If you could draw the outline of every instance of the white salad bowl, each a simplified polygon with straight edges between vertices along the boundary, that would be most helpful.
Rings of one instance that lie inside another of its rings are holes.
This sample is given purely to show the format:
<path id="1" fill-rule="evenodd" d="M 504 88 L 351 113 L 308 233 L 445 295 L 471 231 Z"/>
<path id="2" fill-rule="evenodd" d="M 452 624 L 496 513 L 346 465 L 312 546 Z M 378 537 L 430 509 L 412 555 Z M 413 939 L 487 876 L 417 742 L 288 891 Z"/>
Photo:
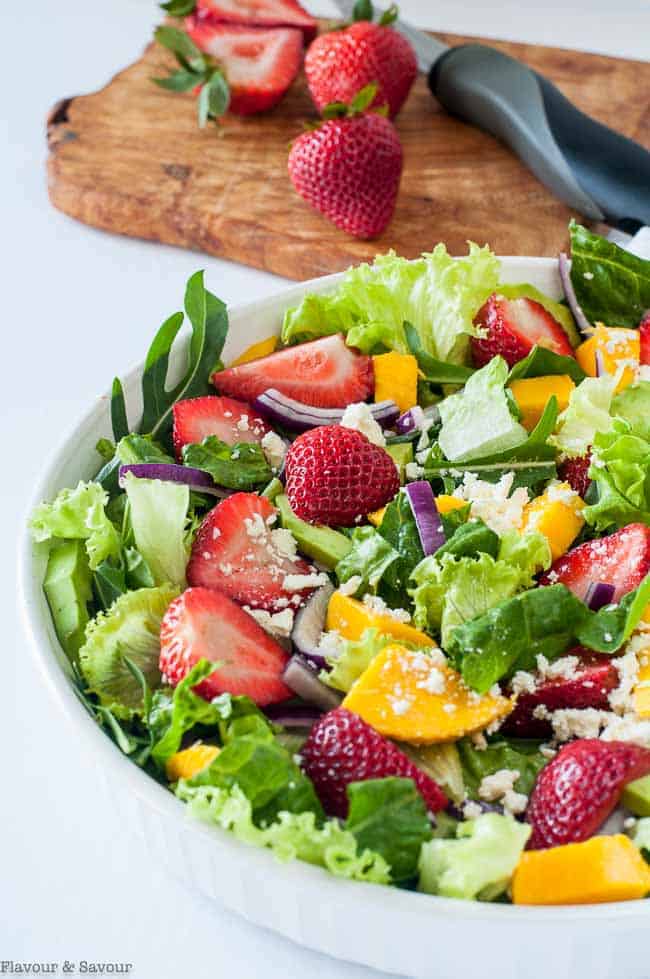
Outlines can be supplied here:
<path id="1" fill-rule="evenodd" d="M 78 735 L 70 739 L 71 751 L 82 737 L 97 756 L 97 771 L 103 774 L 110 800 L 120 809 L 120 823 L 140 834 L 156 862 L 165 864 L 176 877 L 224 906 L 309 948 L 391 972 L 427 979 L 623 979 L 648 979 L 650 973 L 648 950 L 649 901 L 588 906 L 533 908 L 442 899 L 399 889 L 338 879 L 321 869 L 299 862 L 281 863 L 269 852 L 244 845 L 227 833 L 192 820 L 181 802 L 132 763 L 93 721 L 75 692 L 70 668 L 57 640 L 42 588 L 46 554 L 25 535 L 21 545 L 19 576 L 24 620 L 44 676 Z M 43 499 L 51 499 L 62 488 L 94 476 L 100 462 L 94 448 L 99 437 L 111 435 L 107 397 L 94 404 L 61 444 L 36 488 L 30 509 Z M 268 299 L 230 310 L 230 331 L 225 351 L 226 362 L 253 342 L 279 330 L 285 308 L 295 304 L 308 292 L 329 290 L 341 277 L 336 275 L 300 284 Z M 529 282 L 556 298 L 562 295 L 555 262 L 551 259 L 502 258 L 502 279 L 509 282 Z M 131 418 L 138 414 L 140 366 L 125 377 L 125 389 Z M 183 365 L 182 343 L 172 357 L 172 370 Z"/>

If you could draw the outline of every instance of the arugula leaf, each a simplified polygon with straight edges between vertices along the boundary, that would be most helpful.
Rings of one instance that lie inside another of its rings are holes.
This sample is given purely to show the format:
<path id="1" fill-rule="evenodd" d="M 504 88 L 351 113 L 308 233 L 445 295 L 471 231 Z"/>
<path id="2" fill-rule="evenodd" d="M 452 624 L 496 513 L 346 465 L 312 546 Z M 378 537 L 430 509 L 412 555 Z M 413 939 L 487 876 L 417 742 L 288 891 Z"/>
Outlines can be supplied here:
<path id="1" fill-rule="evenodd" d="M 470 798 L 477 800 L 479 787 L 483 778 L 504 769 L 519 771 L 520 775 L 514 785 L 516 791 L 527 795 L 531 792 L 538 774 L 547 763 L 547 759 L 539 752 L 540 741 L 499 737 L 480 750 L 467 738 L 459 740 L 456 745 L 460 756 L 465 787 Z"/>
<path id="2" fill-rule="evenodd" d="M 424 348 L 419 334 L 412 324 L 406 321 L 403 325 L 405 337 L 411 354 L 416 357 L 420 369 L 424 374 L 427 382 L 439 384 L 464 384 L 474 372 L 473 368 L 445 362 L 438 359 L 429 354 Z"/>
<path id="3" fill-rule="evenodd" d="M 503 476 L 510 473 L 514 475 L 511 492 L 520 487 L 535 488 L 541 484 L 557 476 L 556 462 L 540 460 L 481 463 L 451 464 L 447 461 L 428 461 L 423 477 L 429 480 L 441 479 L 446 492 L 450 492 L 461 483 L 466 472 L 474 474 L 483 481 L 497 484 Z"/>
<path id="4" fill-rule="evenodd" d="M 508 376 L 508 383 L 514 380 L 554 375 L 568 375 L 577 385 L 587 376 L 574 357 L 560 355 L 549 349 L 535 345 L 527 356 L 515 364 L 511 369 Z"/>
<path id="5" fill-rule="evenodd" d="M 232 446 L 225 444 L 216 435 L 206 437 L 200 444 L 189 444 L 183 447 L 183 461 L 185 465 L 210 473 L 216 484 L 235 490 L 251 490 L 263 483 L 269 482 L 273 475 L 272 471 L 259 444 L 242 442 Z"/>
<path id="6" fill-rule="evenodd" d="M 112 430 L 115 442 L 117 442 L 129 433 L 124 392 L 120 379 L 116 377 L 113 381 L 111 395 L 110 409 Z"/>
<path id="7" fill-rule="evenodd" d="M 389 588 L 403 594 L 412 571 L 424 557 L 417 525 L 407 496 L 402 489 L 387 507 L 378 532 L 397 553 L 398 557 L 387 566 L 381 582 Z"/>
<path id="8" fill-rule="evenodd" d="M 572 221 L 570 225 L 571 249 L 571 278 L 577 299 L 590 323 L 601 322 L 608 326 L 627 327 L 637 327 L 643 315 L 650 306 L 650 261 L 641 258 Z"/>
<path id="9" fill-rule="evenodd" d="M 410 879 L 416 875 L 419 856 L 422 844 L 431 838 L 431 828 L 425 804 L 412 779 L 408 778 L 391 777 L 351 783 L 348 787 L 347 792 L 350 805 L 345 828 L 354 834 L 360 848 L 380 853 L 390 867 L 392 881 L 396 883 Z"/>

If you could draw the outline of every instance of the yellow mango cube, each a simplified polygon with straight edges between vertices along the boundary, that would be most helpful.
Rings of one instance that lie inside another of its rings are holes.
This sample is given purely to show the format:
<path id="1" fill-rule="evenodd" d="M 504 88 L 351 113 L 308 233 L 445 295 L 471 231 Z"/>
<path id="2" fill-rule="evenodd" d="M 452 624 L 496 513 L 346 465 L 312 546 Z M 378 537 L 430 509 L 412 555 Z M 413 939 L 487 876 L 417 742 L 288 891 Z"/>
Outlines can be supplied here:
<path id="1" fill-rule="evenodd" d="M 569 844 L 548 849 L 527 851 L 522 854 L 515 870 L 512 885 L 512 896 L 515 904 L 537 905 L 587 904 L 640 899 L 650 893 L 650 869 L 637 848 L 626 835 L 596 836 L 584 842 Z"/>
<path id="2" fill-rule="evenodd" d="M 555 560 L 567 551 L 579 533 L 584 523 L 582 512 L 585 505 L 583 501 L 571 488 L 568 483 L 560 483 L 556 482 L 547 488 L 544 493 L 526 505 L 523 512 L 522 533 L 536 531 L 544 535 L 548 540 L 553 560 Z"/>
<path id="3" fill-rule="evenodd" d="M 367 516 L 368 521 L 374 526 L 379 527 L 383 520 L 386 511 L 386 507 L 382 508 L 369 514 Z"/>
<path id="4" fill-rule="evenodd" d="M 578 362 L 587 375 L 594 377 L 604 372 L 613 375 L 620 371 L 621 375 L 615 391 L 619 391 L 635 382 L 640 359 L 640 338 L 638 329 L 606 327 L 602 324 L 597 324 L 594 334 L 576 349 L 575 354 Z"/>
<path id="5" fill-rule="evenodd" d="M 268 356 L 274 352 L 278 343 L 278 335 L 273 335 L 248 347 L 241 355 L 232 362 L 231 367 L 238 366 Z"/>
<path id="6" fill-rule="evenodd" d="M 373 356 L 375 387 L 375 402 L 386 400 L 393 400 L 402 413 L 417 405 L 417 390 L 418 368 L 416 358 L 409 354 L 400 354 L 395 351 Z"/>
<path id="7" fill-rule="evenodd" d="M 168 760 L 166 764 L 166 773 L 169 780 L 174 781 L 183 778 L 189 779 L 208 766 L 221 751 L 217 746 L 200 743 L 196 743 L 188 748 L 175 753 Z"/>
<path id="8" fill-rule="evenodd" d="M 326 618 L 325 630 L 338 632 L 342 637 L 351 640 L 359 640 L 366 629 L 375 628 L 382 634 L 391 636 L 397 640 L 401 640 L 420 647 L 432 647 L 436 645 L 430 637 L 407 623 L 403 622 L 387 613 L 381 614 L 370 609 L 363 603 L 336 590 L 330 598 Z"/>
<path id="9" fill-rule="evenodd" d="M 435 503 L 439 514 L 446 514 L 454 510 L 463 508 L 467 505 L 467 501 L 455 497 L 450 495 L 442 494 L 435 498 Z"/>
<path id="10" fill-rule="evenodd" d="M 429 744 L 456 740 L 468 734 L 482 729 L 506 716 L 514 706 L 507 697 L 489 695 L 479 696 L 467 688 L 458 673 L 449 667 L 441 651 L 413 651 L 396 644 L 387 646 L 374 659 L 354 684 L 341 705 L 359 716 L 384 736 L 415 744 Z"/>
<path id="11" fill-rule="evenodd" d="M 633 700 L 634 710 L 637 716 L 642 719 L 650 719 L 650 648 L 638 654 L 639 667 L 636 684 L 633 693 Z"/>
<path id="12" fill-rule="evenodd" d="M 515 380 L 510 383 L 509 387 L 522 414 L 521 424 L 529 431 L 533 430 L 539 421 L 550 398 L 556 396 L 558 403 L 558 410 L 562 411 L 567 408 L 570 396 L 576 385 L 569 375 L 558 375 L 556 376 L 545 376 Z"/>

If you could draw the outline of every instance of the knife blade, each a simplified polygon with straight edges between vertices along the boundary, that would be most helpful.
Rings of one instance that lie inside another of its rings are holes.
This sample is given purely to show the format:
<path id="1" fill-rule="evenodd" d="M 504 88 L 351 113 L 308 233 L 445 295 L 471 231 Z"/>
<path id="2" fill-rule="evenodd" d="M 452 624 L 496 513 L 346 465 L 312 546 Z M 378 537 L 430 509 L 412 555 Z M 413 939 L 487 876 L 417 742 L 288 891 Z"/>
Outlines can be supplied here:
<path id="1" fill-rule="evenodd" d="M 650 152 L 639 144 L 589 117 L 570 102 L 553 83 L 521 62 L 489 46 L 477 43 L 450 47 L 399 18 L 393 25 L 414 47 L 420 70 L 426 73 L 430 90 L 448 112 L 492 134 L 510 147 L 539 179 L 562 201 L 589 219 L 603 222 L 630 235 L 650 224 Z M 333 0 L 346 19 L 352 17 L 355 0 Z"/>

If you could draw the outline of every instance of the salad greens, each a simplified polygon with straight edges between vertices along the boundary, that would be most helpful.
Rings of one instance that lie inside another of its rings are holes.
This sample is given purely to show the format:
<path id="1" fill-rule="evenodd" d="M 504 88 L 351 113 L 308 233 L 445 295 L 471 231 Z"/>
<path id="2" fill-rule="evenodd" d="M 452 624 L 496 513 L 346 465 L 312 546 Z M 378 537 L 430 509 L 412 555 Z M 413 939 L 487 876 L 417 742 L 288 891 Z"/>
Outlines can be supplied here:
<path id="1" fill-rule="evenodd" d="M 572 221 L 570 227 L 572 264 L 571 279 L 577 299 L 589 321 L 593 324 L 600 322 L 612 327 L 637 327 L 645 311 L 650 308 L 650 262 L 639 257 Z"/>
<path id="2" fill-rule="evenodd" d="M 273 471 L 267 462 L 260 445 L 253 443 L 237 443 L 233 446 L 228 445 L 215 436 L 208 436 L 199 444 L 189 444 L 183 448 L 183 461 L 186 465 L 209 473 L 217 484 L 233 490 L 251 490 L 270 481 L 273 476 Z"/>
<path id="3" fill-rule="evenodd" d="M 41 503 L 35 510 L 30 520 L 30 528 L 35 541 L 40 542 L 55 540 L 84 540 L 90 569 L 95 570 L 106 558 L 119 556 L 121 547 L 118 533 L 106 514 L 105 506 L 108 501 L 108 495 L 99 484 L 92 482 L 79 482 L 75 489 L 62 489 L 52 503 Z"/>
<path id="4" fill-rule="evenodd" d="M 515 791 L 529 795 L 532 790 L 538 774 L 548 761 L 539 750 L 541 742 L 530 739 L 504 738 L 497 735 L 479 749 L 467 738 L 460 740 L 457 744 L 465 790 L 470 798 L 475 800 L 479 798 L 478 790 L 483 779 L 503 770 L 516 771 L 520 773 L 513 786 Z"/>
<path id="5" fill-rule="evenodd" d="M 140 479 L 128 472 L 123 482 L 130 510 L 130 518 L 136 547 L 150 569 L 156 584 L 168 582 L 181 588 L 185 586 L 185 570 L 189 555 L 189 542 L 186 533 L 190 500 L 189 486 L 155 479 Z"/>
<path id="6" fill-rule="evenodd" d="M 592 464 L 588 473 L 598 488 L 598 501 L 585 510 L 584 518 L 598 530 L 604 530 L 611 526 L 620 528 L 630 523 L 639 522 L 650 524 L 650 441 L 633 433 L 630 423 L 621 418 L 613 420 L 610 431 L 594 434 Z"/>

